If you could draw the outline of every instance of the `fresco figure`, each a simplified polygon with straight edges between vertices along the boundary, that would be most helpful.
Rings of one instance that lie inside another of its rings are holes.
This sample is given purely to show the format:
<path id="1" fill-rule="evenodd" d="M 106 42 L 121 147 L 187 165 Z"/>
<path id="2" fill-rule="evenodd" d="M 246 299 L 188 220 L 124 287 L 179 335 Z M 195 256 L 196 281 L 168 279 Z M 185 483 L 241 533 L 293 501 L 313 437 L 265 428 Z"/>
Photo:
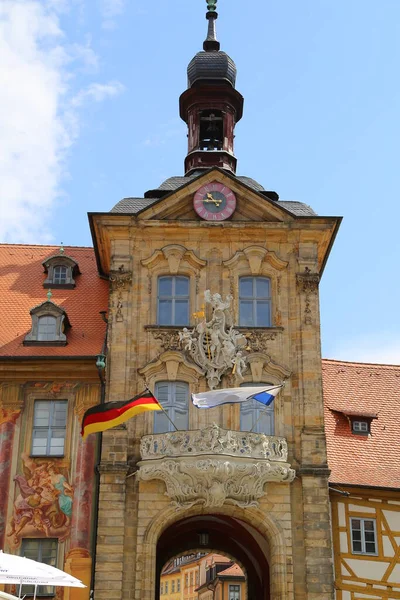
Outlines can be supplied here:
<path id="1" fill-rule="evenodd" d="M 7 536 L 11 545 L 16 548 L 20 545 L 21 538 L 25 536 L 42 534 L 46 537 L 58 537 L 62 540 L 66 539 L 69 534 L 72 513 L 73 495 L 73 488 L 68 482 L 66 477 L 55 464 L 48 461 L 42 463 L 36 462 L 25 453 L 21 455 L 24 475 L 15 475 L 14 480 L 19 491 L 15 500 L 13 514 Z"/>

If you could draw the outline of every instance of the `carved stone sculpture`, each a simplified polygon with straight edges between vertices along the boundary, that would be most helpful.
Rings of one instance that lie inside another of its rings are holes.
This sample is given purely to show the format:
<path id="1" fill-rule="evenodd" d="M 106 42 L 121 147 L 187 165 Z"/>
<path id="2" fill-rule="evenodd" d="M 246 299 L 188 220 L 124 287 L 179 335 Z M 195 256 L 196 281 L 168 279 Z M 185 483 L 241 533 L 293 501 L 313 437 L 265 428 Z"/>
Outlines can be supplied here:
<path id="1" fill-rule="evenodd" d="M 220 293 L 212 294 L 208 289 L 204 295 L 206 304 L 211 305 L 213 312 L 212 319 L 208 322 L 204 319 L 190 332 L 186 327 L 180 334 L 180 339 L 183 349 L 203 371 L 207 378 L 209 388 L 213 389 L 217 387 L 223 375 L 230 370 L 239 381 L 243 381 L 243 374 L 247 368 L 247 361 L 243 351 L 247 345 L 246 337 L 230 325 L 229 330 L 226 324 L 232 321 L 229 310 L 231 305 L 232 297 L 228 296 L 223 301 Z"/>
<path id="2" fill-rule="evenodd" d="M 237 505 L 241 507 L 258 506 L 258 501 L 264 494 L 264 485 L 268 482 L 292 482 L 296 474 L 287 462 L 287 445 L 285 439 L 259 434 L 224 430 L 215 425 L 199 431 L 180 431 L 156 435 L 143 436 L 141 443 L 141 452 L 142 460 L 139 464 L 138 477 L 143 481 L 158 479 L 164 481 L 166 488 L 166 494 L 177 508 L 189 507 L 195 504 L 202 504 L 206 507 L 218 507 L 226 503 Z"/>

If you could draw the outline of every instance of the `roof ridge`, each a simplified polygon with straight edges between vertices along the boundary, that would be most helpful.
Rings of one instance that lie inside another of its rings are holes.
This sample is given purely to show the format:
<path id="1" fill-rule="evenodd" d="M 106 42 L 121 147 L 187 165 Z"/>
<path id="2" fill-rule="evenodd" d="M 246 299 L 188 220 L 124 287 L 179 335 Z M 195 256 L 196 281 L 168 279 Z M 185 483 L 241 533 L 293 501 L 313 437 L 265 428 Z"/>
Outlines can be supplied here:
<path id="1" fill-rule="evenodd" d="M 39 244 L 7 243 L 0 243 L 0 247 L 6 247 L 37 248 L 54 248 L 56 249 L 60 247 L 60 244 Z M 93 246 L 81 246 L 67 245 L 63 245 L 64 249 L 66 248 L 81 249 L 92 249 L 93 251 Z"/>
<path id="2" fill-rule="evenodd" d="M 400 364 L 386 363 L 371 363 L 363 362 L 347 361 L 336 359 L 329 359 L 323 358 L 322 361 L 323 364 L 327 364 L 331 363 L 336 364 L 341 364 L 349 366 L 362 367 L 382 367 L 392 369 L 400 369 Z"/>

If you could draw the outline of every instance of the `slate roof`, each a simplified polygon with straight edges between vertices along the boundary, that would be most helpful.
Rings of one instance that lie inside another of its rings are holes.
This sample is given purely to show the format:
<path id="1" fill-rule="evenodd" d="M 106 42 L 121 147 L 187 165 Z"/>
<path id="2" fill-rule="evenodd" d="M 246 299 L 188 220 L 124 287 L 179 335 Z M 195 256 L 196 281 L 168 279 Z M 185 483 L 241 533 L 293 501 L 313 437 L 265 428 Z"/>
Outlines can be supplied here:
<path id="1" fill-rule="evenodd" d="M 110 212 L 114 213 L 137 214 L 144 209 L 159 201 L 159 198 L 125 198 L 120 201 L 112 208 Z M 274 203 L 289 211 L 295 216 L 317 216 L 311 207 L 303 203 L 295 201 L 279 201 Z M 199 176 L 200 172 L 195 172 L 188 176 L 177 176 L 171 177 L 164 181 L 157 189 L 168 192 L 172 192 L 188 183 L 191 180 Z M 263 186 L 253 179 L 245 176 L 237 176 L 237 179 L 244 184 L 258 192 L 265 192 Z"/>
<path id="2" fill-rule="evenodd" d="M 196 81 L 203 80 L 227 80 L 234 88 L 236 83 L 237 69 L 235 63 L 224 51 L 199 51 L 190 62 L 187 69 L 188 81 L 188 87 L 192 87 Z"/>
<path id="3" fill-rule="evenodd" d="M 400 488 L 400 454 L 399 450 L 400 428 L 400 366 L 356 363 L 324 359 L 322 363 L 325 411 L 325 425 L 327 438 L 328 464 L 331 470 L 330 482 L 340 484 L 393 488 Z M 352 434 L 347 414 L 356 413 L 365 417 L 377 415 L 377 418 L 371 421 L 371 434 L 367 436 Z"/>
<path id="4" fill-rule="evenodd" d="M 58 247 L 52 246 L 18 245 L 0 244 L 0 361 L 2 357 L 61 356 L 94 356 L 101 352 L 105 333 L 105 325 L 98 312 L 108 309 L 108 282 L 100 278 L 97 271 L 94 250 L 86 247 L 65 247 L 65 252 L 78 263 L 81 274 L 76 276 L 76 289 L 52 289 L 52 301 L 65 310 L 72 326 L 67 333 L 68 345 L 59 347 L 23 346 L 24 337 L 31 329 L 31 322 L 30 310 L 46 300 L 47 289 L 43 289 L 43 283 L 46 278 L 43 268 L 42 262 L 51 256 L 58 253 Z"/>

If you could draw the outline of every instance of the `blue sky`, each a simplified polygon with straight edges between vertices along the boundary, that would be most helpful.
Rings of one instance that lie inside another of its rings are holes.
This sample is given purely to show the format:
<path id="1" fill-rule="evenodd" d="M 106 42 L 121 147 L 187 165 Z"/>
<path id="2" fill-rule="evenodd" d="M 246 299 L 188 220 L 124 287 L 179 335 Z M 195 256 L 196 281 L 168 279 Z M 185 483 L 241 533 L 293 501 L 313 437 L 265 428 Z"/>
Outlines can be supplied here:
<path id="1" fill-rule="evenodd" d="M 398 217 L 400 121 L 399 117 L 400 7 L 399 0 L 308 0 L 267 1 L 219 0 L 218 36 L 224 49 L 234 58 L 238 68 L 237 88 L 245 97 L 245 113 L 235 132 L 239 174 L 251 176 L 284 199 L 307 202 L 320 214 L 345 216 L 321 284 L 321 302 L 323 355 L 329 358 L 378 362 L 400 362 L 399 280 L 398 275 L 399 246 Z M 108 211 L 122 196 L 140 196 L 170 176 L 182 174 L 186 145 L 186 130 L 178 115 L 178 98 L 186 86 L 186 66 L 201 46 L 206 31 L 205 0 L 190 0 L 179 4 L 156 0 L 3 0 L 0 5 L 0 83 L 2 91 L 0 102 L 0 233 L 1 241 L 91 245 L 86 211 Z"/>

